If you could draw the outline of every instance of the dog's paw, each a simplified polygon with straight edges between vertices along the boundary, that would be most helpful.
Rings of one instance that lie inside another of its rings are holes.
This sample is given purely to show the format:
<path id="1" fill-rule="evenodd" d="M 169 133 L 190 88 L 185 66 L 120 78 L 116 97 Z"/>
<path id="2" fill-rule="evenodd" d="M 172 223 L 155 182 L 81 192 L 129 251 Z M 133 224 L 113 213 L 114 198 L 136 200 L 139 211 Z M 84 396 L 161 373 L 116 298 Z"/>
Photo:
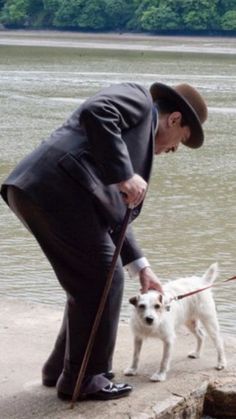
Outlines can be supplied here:
<path id="1" fill-rule="evenodd" d="M 219 362 L 215 368 L 215 369 L 219 371 L 225 369 L 227 366 L 226 361 L 221 361 L 223 362 Z"/>
<path id="2" fill-rule="evenodd" d="M 164 372 L 160 373 L 154 373 L 150 378 L 151 381 L 156 382 L 162 382 L 166 380 L 166 373 Z"/>
<path id="3" fill-rule="evenodd" d="M 133 376 L 137 375 L 137 370 L 136 368 L 128 367 L 130 368 L 126 368 L 124 371 L 124 375 L 129 376 Z"/>
<path id="4" fill-rule="evenodd" d="M 200 354 L 196 352 L 192 352 L 188 354 L 188 358 L 195 359 L 196 359 L 200 358 Z"/>

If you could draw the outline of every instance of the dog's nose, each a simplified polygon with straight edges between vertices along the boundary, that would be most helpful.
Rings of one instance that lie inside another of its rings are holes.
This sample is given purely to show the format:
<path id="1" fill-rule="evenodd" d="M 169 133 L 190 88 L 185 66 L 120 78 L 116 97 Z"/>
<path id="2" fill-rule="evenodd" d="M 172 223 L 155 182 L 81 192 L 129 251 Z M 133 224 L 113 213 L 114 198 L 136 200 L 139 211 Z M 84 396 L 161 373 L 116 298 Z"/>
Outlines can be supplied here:
<path id="1" fill-rule="evenodd" d="M 147 316 L 145 319 L 148 324 L 152 324 L 154 319 L 152 318 L 154 317 Z"/>

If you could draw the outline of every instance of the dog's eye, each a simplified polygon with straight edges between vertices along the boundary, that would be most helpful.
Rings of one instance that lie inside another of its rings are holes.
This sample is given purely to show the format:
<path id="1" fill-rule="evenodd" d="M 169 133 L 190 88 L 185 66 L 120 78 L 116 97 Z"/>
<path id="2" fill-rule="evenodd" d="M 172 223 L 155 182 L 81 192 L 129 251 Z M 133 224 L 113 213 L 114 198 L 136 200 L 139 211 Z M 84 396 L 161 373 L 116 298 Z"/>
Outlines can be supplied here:
<path id="1" fill-rule="evenodd" d="M 154 308 L 158 310 L 160 308 L 160 304 L 155 304 Z"/>
<path id="2" fill-rule="evenodd" d="M 140 304 L 138 307 L 141 309 L 145 309 L 145 304 Z"/>

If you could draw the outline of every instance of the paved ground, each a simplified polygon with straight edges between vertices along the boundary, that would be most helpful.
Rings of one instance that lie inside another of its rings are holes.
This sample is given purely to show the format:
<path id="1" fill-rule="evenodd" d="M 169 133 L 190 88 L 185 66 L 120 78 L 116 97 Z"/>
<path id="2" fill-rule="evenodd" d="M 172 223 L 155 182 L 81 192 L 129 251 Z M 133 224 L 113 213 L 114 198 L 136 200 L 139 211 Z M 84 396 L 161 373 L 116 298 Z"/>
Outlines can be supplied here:
<path id="1" fill-rule="evenodd" d="M 146 341 L 143 348 L 138 377 L 124 377 L 122 371 L 130 362 L 132 351 L 132 338 L 128 324 L 120 324 L 114 363 L 114 369 L 117 381 L 127 381 L 134 385 L 134 391 L 129 397 L 115 401 L 105 402 L 81 402 L 76 404 L 73 410 L 69 409 L 69 404 L 57 399 L 55 389 L 44 388 L 41 384 L 41 366 L 50 351 L 60 324 L 62 313 L 48 306 L 27 303 L 12 299 L 3 299 L 0 304 L 0 419 L 89 419 L 93 418 L 106 419 L 110 418 L 117 419 L 138 419 L 163 418 L 163 413 L 180 402 L 187 402 L 193 393 L 196 397 L 204 391 L 210 381 L 220 382 L 222 380 L 233 382 L 236 388 L 236 353 L 235 348 L 236 338 L 224 335 L 229 366 L 227 371 L 217 372 L 214 368 L 216 361 L 216 355 L 211 343 L 207 340 L 201 361 L 186 358 L 187 353 L 192 349 L 194 340 L 188 332 L 184 332 L 178 337 L 171 369 L 168 379 L 165 383 L 151 383 L 148 378 L 157 367 L 161 354 L 161 345 L 159 341 L 152 340 Z M 171 418 L 178 417 L 172 416 L 166 416 Z"/>

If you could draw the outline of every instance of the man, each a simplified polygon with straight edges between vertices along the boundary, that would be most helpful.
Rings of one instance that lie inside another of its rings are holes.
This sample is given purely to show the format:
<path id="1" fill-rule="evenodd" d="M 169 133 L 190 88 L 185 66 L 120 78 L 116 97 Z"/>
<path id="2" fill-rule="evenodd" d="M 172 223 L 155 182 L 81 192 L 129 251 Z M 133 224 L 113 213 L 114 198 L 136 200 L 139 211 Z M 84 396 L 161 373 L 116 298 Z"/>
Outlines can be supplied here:
<path id="1" fill-rule="evenodd" d="M 154 83 L 149 91 L 140 85 L 128 83 L 105 88 L 83 103 L 66 122 L 19 164 L 2 185 L 1 194 L 10 207 L 33 234 L 50 262 L 59 281 L 68 295 L 62 326 L 52 352 L 43 369 L 43 385 L 57 386 L 58 397 L 65 399 L 71 398 L 112 259 L 127 205 L 133 206 L 131 221 L 137 217 L 140 212 L 150 177 L 153 155 L 176 150 L 181 142 L 192 148 L 200 148 L 204 139 L 202 125 L 207 117 L 207 108 L 203 99 L 195 89 L 185 83 L 172 88 L 160 83 Z M 89 399 L 110 400 L 128 395 L 133 388 L 127 384 L 115 384 L 110 381 L 113 356 L 123 289 L 123 266 L 127 267 L 130 273 L 139 277 L 142 292 L 152 289 L 162 290 L 160 282 L 151 269 L 136 241 L 129 225 L 119 260 L 116 267 L 111 287 L 81 388 L 81 397 Z"/>

